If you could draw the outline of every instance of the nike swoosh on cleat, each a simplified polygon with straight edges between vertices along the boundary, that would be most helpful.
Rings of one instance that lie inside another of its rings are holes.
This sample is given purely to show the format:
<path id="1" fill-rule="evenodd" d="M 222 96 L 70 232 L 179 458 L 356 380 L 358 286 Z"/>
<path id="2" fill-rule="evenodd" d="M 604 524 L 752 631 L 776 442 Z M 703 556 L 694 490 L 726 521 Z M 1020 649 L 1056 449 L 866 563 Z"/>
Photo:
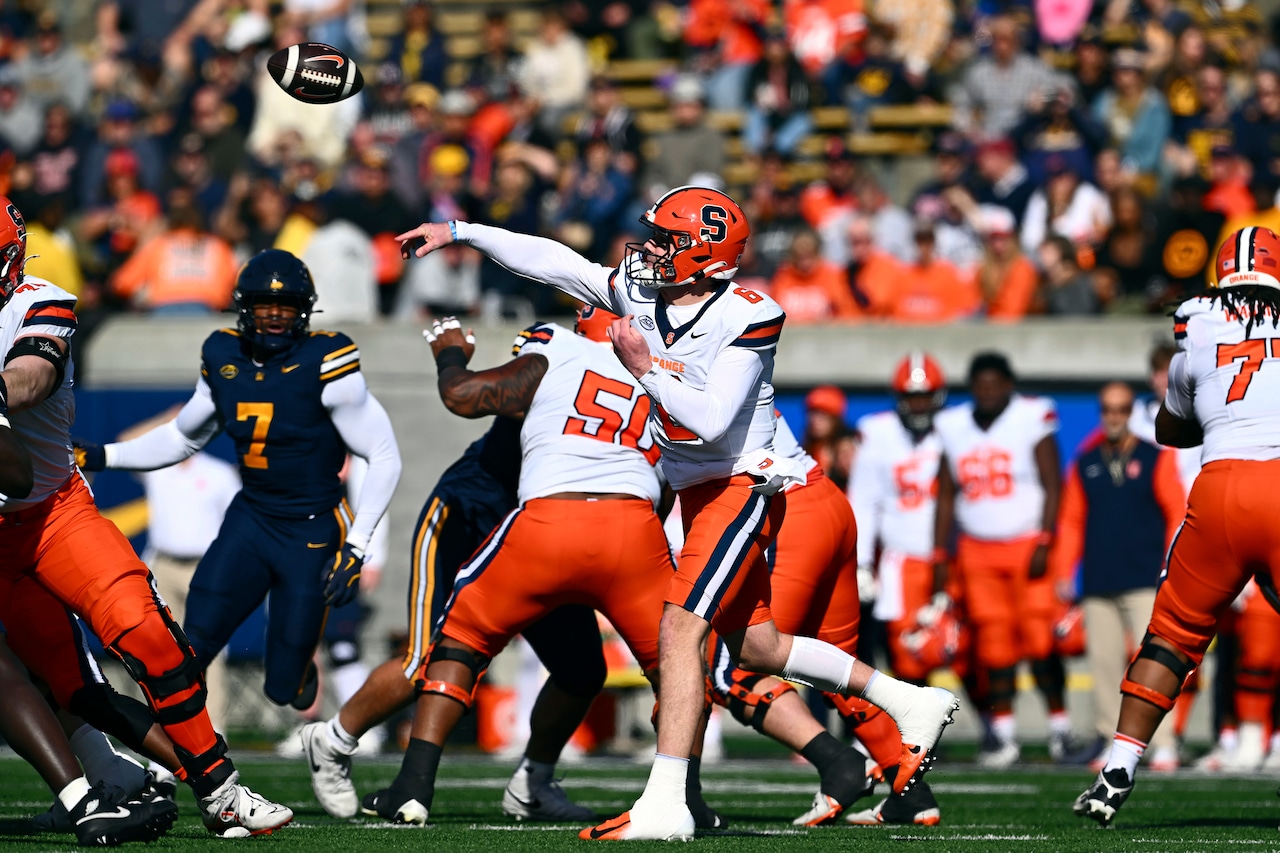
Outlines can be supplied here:
<path id="1" fill-rule="evenodd" d="M 127 818 L 131 816 L 130 812 L 122 807 L 118 806 L 114 812 L 108 813 L 96 813 L 87 815 L 76 822 L 76 826 L 91 820 L 98 819 L 106 819 Z"/>
<path id="2" fill-rule="evenodd" d="M 590 839 L 597 840 L 608 834 L 624 827 L 630 823 L 629 820 L 615 826 L 603 827 L 600 826 L 594 827 L 590 830 Z"/>

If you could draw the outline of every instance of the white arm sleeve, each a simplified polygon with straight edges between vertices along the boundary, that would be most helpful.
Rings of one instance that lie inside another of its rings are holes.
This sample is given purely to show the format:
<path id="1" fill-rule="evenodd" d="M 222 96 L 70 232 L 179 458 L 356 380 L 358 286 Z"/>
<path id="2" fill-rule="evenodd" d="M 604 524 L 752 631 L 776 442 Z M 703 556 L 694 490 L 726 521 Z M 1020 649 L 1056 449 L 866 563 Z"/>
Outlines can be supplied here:
<path id="1" fill-rule="evenodd" d="M 857 548 L 857 564 L 861 566 L 873 563 L 884 494 L 884 490 L 877 464 L 863 443 L 857 450 L 853 469 L 848 482 L 848 493 L 858 525 Z"/>
<path id="2" fill-rule="evenodd" d="M 183 407 L 175 419 L 159 426 L 136 438 L 123 442 L 110 443 L 105 446 L 106 467 L 110 468 L 139 471 L 149 471 L 173 465 L 190 457 L 207 445 L 221 430 L 222 426 L 207 383 L 202 377 L 198 382 L 193 395 Z"/>
<path id="3" fill-rule="evenodd" d="M 561 243 L 549 239 L 517 233 L 494 227 L 459 221 L 454 222 L 457 240 L 472 246 L 514 273 L 556 288 L 573 297 L 607 311 L 614 311 L 611 296 L 610 279 L 615 270 L 591 262 Z"/>
<path id="4" fill-rule="evenodd" d="M 363 376 L 357 371 L 326 384 L 322 392 L 322 402 L 329 411 L 333 423 L 350 452 L 366 461 L 368 466 L 356 500 L 355 518 L 346 538 L 348 542 L 363 550 L 367 549 L 376 526 L 387 510 L 401 472 L 401 461 L 391 422 L 385 410 L 369 392 Z"/>
<path id="5" fill-rule="evenodd" d="M 697 389 L 684 384 L 670 374 L 652 369 L 638 380 L 654 400 L 677 422 L 707 442 L 715 442 L 724 436 L 735 417 L 751 395 L 758 393 L 760 378 L 764 368 L 764 353 L 737 347 L 728 347 L 717 354 L 708 373 L 704 389 Z"/>
<path id="6" fill-rule="evenodd" d="M 389 553 L 389 533 L 388 516 L 384 515 L 375 528 L 365 553 L 367 558 L 366 567 L 380 568 L 386 566 Z M 347 475 L 347 489 L 354 503 L 358 505 L 364 482 L 369 470 L 369 463 L 362 457 L 351 455 Z"/>
<path id="7" fill-rule="evenodd" d="M 1188 355 L 1184 350 L 1174 355 L 1168 368 L 1168 386 L 1164 404 L 1169 413 L 1182 420 L 1195 420 L 1193 383 L 1188 366 Z"/>

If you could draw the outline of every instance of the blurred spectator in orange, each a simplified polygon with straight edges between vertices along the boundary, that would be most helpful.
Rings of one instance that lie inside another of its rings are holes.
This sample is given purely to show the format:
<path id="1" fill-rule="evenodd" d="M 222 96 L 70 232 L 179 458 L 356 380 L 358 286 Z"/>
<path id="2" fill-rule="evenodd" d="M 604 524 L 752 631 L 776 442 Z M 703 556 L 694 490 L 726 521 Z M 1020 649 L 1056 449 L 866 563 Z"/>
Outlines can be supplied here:
<path id="1" fill-rule="evenodd" d="M 39 105 L 24 95 L 17 70 L 11 66 L 0 67 L 0 139 L 10 147 L 20 157 L 26 157 L 34 150 L 40 139 L 42 128 L 42 111 Z"/>
<path id="2" fill-rule="evenodd" d="M 1016 221 L 1012 212 L 1005 208 L 992 205 L 984 205 L 979 209 L 985 253 L 975 274 L 988 319 L 992 321 L 1016 321 L 1027 315 L 1032 308 L 1038 286 L 1038 272 L 1033 262 L 1021 253 L 1017 237 Z"/>
<path id="3" fill-rule="evenodd" d="M 1159 165 L 1164 145 L 1170 134 L 1172 122 L 1168 106 L 1162 94 L 1148 84 L 1145 75 L 1146 55 L 1134 48 L 1120 48 L 1112 56 L 1112 86 L 1100 95 L 1094 105 L 1095 118 L 1107 128 L 1112 144 L 1119 148 L 1126 168 L 1139 173 L 1154 173 Z"/>
<path id="4" fill-rule="evenodd" d="M 766 280 L 771 279 L 787 257 L 796 235 L 809 227 L 799 213 L 799 193 L 791 187 L 777 187 L 767 180 L 761 180 L 753 186 L 748 205 L 748 219 L 752 226 L 752 236 L 749 242 L 755 262 L 753 270 Z"/>
<path id="5" fill-rule="evenodd" d="M 426 83 L 414 83 L 405 87 L 404 100 L 409 111 L 410 127 L 402 138 L 394 146 L 391 165 L 392 189 L 407 207 L 415 208 L 421 203 L 426 174 L 425 166 L 429 153 L 425 146 L 437 131 L 438 117 L 436 112 L 440 98 L 438 90 Z"/>
<path id="6" fill-rule="evenodd" d="M 191 98 L 189 129 L 203 139 L 212 172 L 220 179 L 228 182 L 245 161 L 245 134 L 235 122 L 236 109 L 229 104 L 219 89 L 211 85 L 206 85 L 196 89 Z"/>
<path id="7" fill-rule="evenodd" d="M 1012 17 L 1003 15 L 991 18 L 988 27 L 991 40 L 991 54 L 977 59 L 967 68 L 961 81 L 950 94 L 954 110 L 953 126 L 959 131 L 975 138 L 997 138 L 1007 136 L 1022 119 L 1033 96 L 1038 97 L 1060 85 L 1060 78 L 1043 61 L 1023 51 L 1021 25 Z"/>
<path id="8" fill-rule="evenodd" d="M 1001 207 L 1012 213 L 1016 223 L 1020 225 L 1028 203 L 1035 189 L 1027 170 L 1018 159 L 1014 144 L 1010 139 L 1002 138 L 986 142 L 978 147 L 975 161 L 977 173 L 982 180 L 975 195 L 975 202 Z"/>
<path id="9" fill-rule="evenodd" d="M 820 231 L 831 221 L 837 218 L 845 218 L 857 209 L 855 182 L 858 173 L 855 156 L 839 143 L 834 143 L 827 151 L 825 177 L 809 185 L 801 192 L 800 211 L 811 227 Z"/>
<path id="10" fill-rule="evenodd" d="M 1210 187 L 1203 200 L 1205 210 L 1218 212 L 1228 219 L 1249 214 L 1255 210 L 1255 203 L 1249 185 L 1252 176 L 1250 164 L 1229 145 L 1217 145 L 1211 150 L 1209 177 Z"/>
<path id="11" fill-rule="evenodd" d="M 789 46 L 796 59 L 810 78 L 823 84 L 828 104 L 841 101 L 841 82 L 846 62 L 852 59 L 866 31 L 867 23 L 862 0 L 784 0 L 783 11 Z"/>
<path id="12" fill-rule="evenodd" d="M 847 319 L 859 315 L 858 307 L 848 288 L 844 269 L 821 258 L 819 236 L 809 228 L 795 235 L 787 260 L 776 272 L 770 284 L 770 294 L 786 312 L 791 321 L 801 323 L 818 322 L 836 318 Z"/>
<path id="13" fill-rule="evenodd" d="M 706 123 L 706 91 L 700 80 L 694 75 L 680 75 L 673 83 L 667 94 L 675 127 L 657 134 L 651 141 L 652 155 L 646 163 L 645 186 L 648 201 L 654 201 L 670 189 L 681 186 L 704 182 L 707 176 L 720 176 L 725 165 L 725 138 L 723 132 Z"/>
<path id="14" fill-rule="evenodd" d="M 134 307 L 155 314 L 199 314 L 223 310 L 229 306 L 238 266 L 230 247 L 222 239 L 204 232 L 202 218 L 189 193 L 177 192 L 171 202 L 167 230 L 143 244 L 113 276 L 110 287 L 117 296 L 129 300 Z"/>
<path id="15" fill-rule="evenodd" d="M 612 82 L 604 74 L 591 77 L 585 113 L 577 121 L 573 134 L 575 143 L 581 148 L 589 141 L 599 139 L 606 141 L 614 155 L 615 166 L 621 171 L 635 175 L 640 164 L 641 135 L 631 110 L 622 103 L 620 94 Z"/>
<path id="16" fill-rule="evenodd" d="M 832 385 L 816 386 L 805 396 L 806 422 L 802 442 L 803 447 L 822 467 L 825 474 L 840 488 L 847 491 L 848 480 L 856 451 L 855 434 L 846 421 L 848 400 L 843 391 Z"/>
<path id="17" fill-rule="evenodd" d="M 743 146 L 749 154 L 757 156 L 768 148 L 790 157 L 802 139 L 813 130 L 813 120 L 809 113 L 810 89 L 804 71 L 790 51 L 784 33 L 774 30 L 766 36 L 763 57 L 752 69 L 748 77 L 747 88 L 748 107 L 743 132 Z"/>
<path id="18" fill-rule="evenodd" d="M 1256 174 L 1264 175 L 1273 180 L 1280 179 L 1280 69 L 1265 67 L 1259 69 L 1254 76 L 1254 96 L 1237 111 L 1233 119 L 1235 146 L 1252 164 Z"/>
<path id="19" fill-rule="evenodd" d="M 24 57 L 15 63 L 15 70 L 25 95 L 43 110 L 56 103 L 64 103 L 77 118 L 85 112 L 90 92 L 89 66 L 76 48 L 65 43 L 57 17 L 51 10 L 39 15 L 31 48 Z"/>
<path id="20" fill-rule="evenodd" d="M 930 68 L 943 53 L 951 36 L 955 12 L 952 0 L 872 0 L 869 16 L 872 20 L 890 31 L 889 56 L 902 63 L 908 85 L 917 91 L 924 89 Z"/>
<path id="21" fill-rule="evenodd" d="M 444 38 L 434 26 L 432 6 L 422 0 L 415 0 L 404 6 L 403 28 L 393 36 L 387 55 L 387 60 L 396 64 L 402 72 L 404 80 L 411 82 L 425 82 L 442 89 L 445 82 L 445 72 L 449 61 Z"/>
<path id="22" fill-rule="evenodd" d="M 918 254 L 914 264 L 904 266 L 891 297 L 890 319 L 903 323 L 944 323 L 970 316 L 981 306 L 981 297 L 972 276 L 964 274 L 950 263 L 935 256 L 935 224 L 929 220 L 918 220 L 913 230 Z"/>
<path id="23" fill-rule="evenodd" d="M 1051 233 L 1065 236 L 1076 243 L 1094 243 L 1104 235 L 1111 222 L 1109 199 L 1095 186 L 1082 180 L 1072 171 L 1064 158 L 1051 156 L 1046 162 L 1047 183 L 1034 193 L 1028 203 L 1021 229 L 1021 242 L 1024 253 L 1033 254 Z"/>
<path id="24" fill-rule="evenodd" d="M 1280 224 L 1280 181 L 1269 176 L 1255 176 L 1250 188 L 1254 198 L 1256 210 L 1226 220 L 1213 247 L 1212 258 L 1216 257 L 1227 237 L 1243 227 L 1251 226 L 1270 229 L 1279 234 Z"/>
<path id="25" fill-rule="evenodd" d="M 1082 271 L 1078 262 L 1076 248 L 1070 239 L 1058 234 L 1051 234 L 1038 249 L 1040 266 L 1044 273 L 1044 285 L 1043 296 L 1046 313 L 1053 315 L 1089 315 L 1098 313 L 1100 307 L 1098 298 L 1089 276 Z"/>
<path id="26" fill-rule="evenodd" d="M 562 136 L 564 120 L 572 111 L 581 107 L 586 97 L 590 71 L 587 52 L 582 40 L 570 30 L 563 13 L 551 5 L 543 10 L 541 25 L 537 36 L 526 48 L 520 81 L 525 91 L 537 93 L 542 106 L 540 121 L 545 132 L 554 138 Z"/>
<path id="27" fill-rule="evenodd" d="M 856 303 L 861 314 L 878 317 L 886 316 L 892 310 L 895 292 L 908 268 L 892 256 L 878 248 L 874 239 L 871 221 L 865 216 L 854 214 L 849 220 L 847 226 L 847 238 L 849 259 L 844 271 L 846 285 Z"/>
<path id="28" fill-rule="evenodd" d="M 719 111 L 737 111 L 744 107 L 748 74 L 763 55 L 761 32 L 767 23 L 771 10 L 769 0 L 691 0 L 683 33 L 686 45 L 704 52 L 703 61 L 711 69 L 707 82 L 710 108 Z"/>
<path id="29" fill-rule="evenodd" d="M 520 80 L 520 57 L 513 47 L 508 13 L 500 11 L 491 11 L 486 14 L 481 36 L 482 52 L 472 61 L 466 84 L 468 90 L 476 100 L 504 100 L 513 87 L 518 87 Z"/>
<path id="30" fill-rule="evenodd" d="M 68 108 L 61 104 L 54 104 L 45 113 L 42 136 L 30 160 L 33 178 L 30 190 L 43 199 L 60 198 L 64 201 L 64 210 L 69 212 L 76 204 L 75 196 L 82 159 L 81 149 L 77 143 L 73 119 Z"/>
<path id="31" fill-rule="evenodd" d="M 1207 175 L 1209 171 L 1211 152 L 1215 145 L 1230 145 L 1234 143 L 1233 113 L 1227 90 L 1228 82 L 1225 70 L 1220 65 L 1208 64 L 1198 71 L 1195 92 L 1198 106 L 1187 114 L 1174 116 L 1171 134 L 1164 152 L 1165 166 L 1178 175 L 1185 176 L 1197 171 Z"/>
<path id="32" fill-rule="evenodd" d="M 1099 292 L 1114 295 L 1109 309 L 1114 310 L 1118 305 L 1127 305 L 1142 311 L 1147 309 L 1155 283 L 1164 276 L 1163 261 L 1164 242 L 1158 239 L 1156 218 L 1150 211 L 1144 209 L 1144 199 L 1133 187 L 1122 187 L 1111 193 L 1112 225 L 1098 249 L 1093 273 Z"/>
<path id="33" fill-rule="evenodd" d="M 103 206 L 87 211 L 82 217 L 78 228 L 81 245 L 96 244 L 95 252 L 102 266 L 109 271 L 116 269 L 134 250 L 141 241 L 153 235 L 163 225 L 161 203 L 155 195 L 141 188 L 138 181 L 139 167 L 138 156 L 128 149 L 122 148 L 108 154 L 103 164 L 105 197 Z"/>

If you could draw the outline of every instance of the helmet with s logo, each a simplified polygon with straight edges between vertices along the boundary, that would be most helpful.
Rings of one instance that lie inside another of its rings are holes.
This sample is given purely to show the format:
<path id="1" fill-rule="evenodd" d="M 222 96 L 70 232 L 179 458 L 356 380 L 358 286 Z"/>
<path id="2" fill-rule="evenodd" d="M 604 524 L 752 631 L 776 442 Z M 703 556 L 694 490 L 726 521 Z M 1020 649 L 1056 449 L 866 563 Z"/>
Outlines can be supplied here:
<path id="1" fill-rule="evenodd" d="M 22 214 L 8 198 L 0 195 L 0 204 L 4 209 L 0 214 L 0 306 L 5 303 L 21 283 L 23 276 L 23 269 L 26 263 L 27 231 Z"/>
<path id="2" fill-rule="evenodd" d="M 602 343 L 611 343 L 608 333 L 609 326 L 614 320 L 619 319 L 618 315 L 612 313 L 591 305 L 584 304 L 578 309 L 574 328 L 576 333 L 592 341 Z"/>
<path id="3" fill-rule="evenodd" d="M 750 232 L 744 212 L 734 200 L 721 191 L 705 187 L 686 186 L 671 190 L 659 199 L 645 212 L 640 221 L 653 231 L 652 243 L 663 251 L 656 252 L 639 243 L 627 243 L 626 274 L 635 281 L 655 287 L 670 287 L 686 285 L 705 279 L 729 280 L 736 272 Z"/>

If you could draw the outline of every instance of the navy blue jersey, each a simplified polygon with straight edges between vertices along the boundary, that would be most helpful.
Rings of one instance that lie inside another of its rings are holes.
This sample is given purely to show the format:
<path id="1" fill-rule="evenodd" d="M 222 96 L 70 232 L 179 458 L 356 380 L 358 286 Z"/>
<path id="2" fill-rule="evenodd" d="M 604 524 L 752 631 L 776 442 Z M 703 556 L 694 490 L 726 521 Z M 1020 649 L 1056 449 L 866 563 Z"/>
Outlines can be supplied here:
<path id="1" fill-rule="evenodd" d="M 489 515 L 496 515 L 489 529 L 507 513 L 518 505 L 517 492 L 521 467 L 520 420 L 497 416 L 488 432 L 469 446 L 460 458 L 451 465 L 441 476 L 433 490 L 433 495 L 466 507 L 467 514 L 483 514 L 484 510 L 490 510 Z"/>
<path id="2" fill-rule="evenodd" d="M 210 334 L 202 349 L 202 374 L 211 391 L 222 427 L 234 442 L 239 463 L 243 499 L 256 510 L 280 517 L 303 517 L 333 510 L 344 495 L 338 476 L 346 458 L 346 447 L 321 399 L 324 385 L 359 370 L 358 349 L 344 333 L 312 332 L 288 350 L 274 355 L 262 366 L 252 361 L 235 330 L 225 329 Z"/>

